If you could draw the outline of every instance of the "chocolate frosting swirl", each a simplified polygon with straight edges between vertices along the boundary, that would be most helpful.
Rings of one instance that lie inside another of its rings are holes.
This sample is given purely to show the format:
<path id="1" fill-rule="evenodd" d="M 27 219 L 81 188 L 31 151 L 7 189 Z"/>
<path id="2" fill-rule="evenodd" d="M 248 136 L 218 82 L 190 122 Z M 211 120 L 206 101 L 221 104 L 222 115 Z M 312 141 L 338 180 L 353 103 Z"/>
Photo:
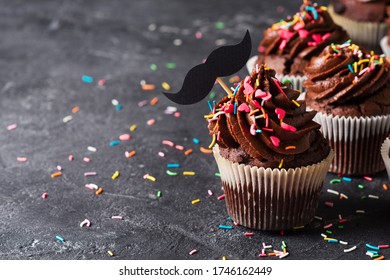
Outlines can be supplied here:
<path id="1" fill-rule="evenodd" d="M 301 8 L 299 13 L 295 14 L 293 18 L 288 18 L 283 20 L 264 31 L 264 37 L 259 46 L 259 55 L 258 64 L 265 63 L 276 70 L 278 74 L 286 74 L 303 75 L 303 70 L 313 56 L 318 55 L 325 47 L 331 43 L 342 43 L 350 38 L 344 29 L 338 25 L 334 23 L 328 12 L 326 7 L 314 5 L 309 1 L 305 1 Z"/>
<path id="2" fill-rule="evenodd" d="M 304 166 L 319 162 L 328 155 L 329 149 L 319 130 L 320 125 L 312 120 L 316 111 L 307 112 L 305 102 L 296 100 L 300 93 L 293 89 L 289 81 L 281 83 L 275 77 L 275 71 L 262 65 L 255 68 L 237 87 L 234 94 L 219 101 L 210 115 L 208 114 L 210 135 L 214 136 L 220 148 L 221 155 L 235 162 L 243 163 L 261 167 L 284 168 Z"/>
<path id="3" fill-rule="evenodd" d="M 383 57 L 362 49 L 358 46 L 347 42 L 342 45 L 334 45 L 329 46 L 317 57 L 313 58 L 305 70 L 308 80 L 303 83 L 307 90 L 306 97 L 309 106 L 316 110 L 336 115 L 355 116 L 366 116 L 390 114 L 390 77 L 389 64 Z"/>

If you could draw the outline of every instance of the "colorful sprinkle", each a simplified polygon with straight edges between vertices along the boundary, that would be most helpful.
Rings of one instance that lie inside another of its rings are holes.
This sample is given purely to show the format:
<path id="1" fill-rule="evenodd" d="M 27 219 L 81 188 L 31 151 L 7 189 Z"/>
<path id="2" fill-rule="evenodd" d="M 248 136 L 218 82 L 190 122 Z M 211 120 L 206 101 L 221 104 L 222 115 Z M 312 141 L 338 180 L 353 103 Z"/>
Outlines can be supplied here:
<path id="1" fill-rule="evenodd" d="M 64 241 L 66 240 L 62 237 L 57 235 L 58 236 L 55 236 L 56 239 L 62 243 L 66 242 Z"/>
<path id="2" fill-rule="evenodd" d="M 190 250 L 189 255 L 193 255 L 199 252 L 198 251 L 198 250 L 195 249 L 191 251 Z"/>
<path id="3" fill-rule="evenodd" d="M 146 175 L 145 174 L 143 178 L 151 181 L 154 182 L 156 181 L 156 178 L 147 174 Z"/>
<path id="4" fill-rule="evenodd" d="M 200 151 L 203 153 L 207 154 L 211 154 L 214 152 L 210 149 L 207 149 L 203 147 L 200 147 Z"/>
<path id="5" fill-rule="evenodd" d="M 111 141 L 109 144 L 110 147 L 112 147 L 116 146 L 120 144 L 120 141 L 118 140 L 113 140 L 115 141 Z"/>
<path id="6" fill-rule="evenodd" d="M 345 251 L 346 253 L 354 251 L 357 247 L 358 246 L 354 246 L 348 249 L 344 249 L 344 253 Z"/>
<path id="7" fill-rule="evenodd" d="M 232 230 L 233 228 L 233 226 L 227 225 L 219 225 L 218 227 L 219 229 L 223 229 Z"/>
<path id="8" fill-rule="evenodd" d="M 373 181 L 373 178 L 368 176 L 364 176 L 363 178 L 368 181 Z"/>
<path id="9" fill-rule="evenodd" d="M 112 176 L 112 180 L 114 180 L 118 178 L 120 174 L 119 171 L 115 171 Z"/>
<path id="10" fill-rule="evenodd" d="M 62 175 L 62 172 L 56 172 L 52 174 L 51 173 L 51 178 L 53 178 L 58 177 Z"/>
<path id="11" fill-rule="evenodd" d="M 88 83 L 92 83 L 93 81 L 93 77 L 87 75 L 83 75 L 81 79 L 82 79 L 83 82 Z"/>
<path id="12" fill-rule="evenodd" d="M 169 170 L 166 171 L 167 175 L 172 176 L 176 176 L 179 174 L 177 172 L 173 172 Z"/>
<path id="13" fill-rule="evenodd" d="M 112 251 L 108 250 L 107 252 L 110 257 L 113 257 L 114 255 L 114 253 Z"/>
<path id="14" fill-rule="evenodd" d="M 379 251 L 381 249 L 379 247 L 371 245 L 367 243 L 364 245 L 368 248 Z"/>
<path id="15" fill-rule="evenodd" d="M 192 200 L 191 202 L 193 205 L 201 202 L 201 200 L 199 199 L 194 199 L 196 200 Z"/>
<path id="16" fill-rule="evenodd" d="M 17 128 L 17 124 L 10 124 L 12 125 L 8 125 L 7 128 L 8 131 L 11 131 Z"/>
<path id="17" fill-rule="evenodd" d="M 192 149 L 189 149 L 185 151 L 184 153 L 185 155 L 189 155 L 194 151 Z"/>
<path id="18" fill-rule="evenodd" d="M 217 200 L 221 200 L 225 199 L 225 194 L 219 196 L 218 195 Z"/>
<path id="19" fill-rule="evenodd" d="M 183 174 L 185 176 L 194 176 L 196 173 L 192 171 L 184 171 Z"/>
<path id="20" fill-rule="evenodd" d="M 28 158 L 27 160 L 27 157 L 18 157 L 15 159 L 19 162 L 27 162 Z"/>
<path id="21" fill-rule="evenodd" d="M 95 194 L 98 195 L 102 194 L 103 193 L 103 189 L 100 187 L 96 190 Z"/>
<path id="22" fill-rule="evenodd" d="M 138 125 L 134 124 L 130 126 L 129 130 L 133 132 L 134 131 L 136 130 L 137 126 Z"/>
<path id="23" fill-rule="evenodd" d="M 84 176 L 94 176 L 98 174 L 95 172 L 86 172 L 85 171 Z"/>
<path id="24" fill-rule="evenodd" d="M 131 136 L 128 134 L 123 134 L 119 136 L 119 140 L 122 141 L 127 141 L 131 139 Z"/>
<path id="25" fill-rule="evenodd" d="M 162 143 L 163 145 L 167 145 L 171 147 L 174 147 L 174 143 L 171 141 L 167 140 L 163 140 Z"/>
<path id="26" fill-rule="evenodd" d="M 339 179 L 332 179 L 330 182 L 332 184 L 339 183 L 342 181 Z"/>

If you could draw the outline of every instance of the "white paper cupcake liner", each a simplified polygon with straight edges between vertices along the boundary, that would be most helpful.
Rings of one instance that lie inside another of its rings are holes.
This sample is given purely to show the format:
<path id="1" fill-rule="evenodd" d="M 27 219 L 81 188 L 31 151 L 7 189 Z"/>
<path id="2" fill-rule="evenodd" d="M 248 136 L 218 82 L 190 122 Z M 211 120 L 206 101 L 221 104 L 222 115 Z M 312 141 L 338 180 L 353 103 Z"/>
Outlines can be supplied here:
<path id="1" fill-rule="evenodd" d="M 386 57 L 390 57 L 390 46 L 388 44 L 388 36 L 386 36 L 381 39 L 380 44 L 382 50 L 386 56 Z"/>
<path id="2" fill-rule="evenodd" d="M 318 113 L 313 119 L 321 125 L 321 132 L 328 141 L 335 154 L 331 165 L 329 171 L 335 173 L 340 173 L 346 175 L 364 175 L 373 174 L 384 169 L 384 165 L 380 155 L 380 148 L 384 140 L 390 134 L 390 115 L 367 117 L 353 117 L 335 116 L 330 114 Z"/>
<path id="3" fill-rule="evenodd" d="M 390 147 L 390 139 L 388 138 L 386 138 L 386 139 L 383 143 L 381 147 L 381 155 L 385 165 L 385 167 L 390 181 L 390 159 L 389 155 Z"/>
<path id="4" fill-rule="evenodd" d="M 276 74 L 276 78 L 282 82 L 285 80 L 289 80 L 292 82 L 294 90 L 295 89 L 301 91 L 301 93 L 298 99 L 299 100 L 304 100 L 305 94 L 305 90 L 303 86 L 303 82 L 308 78 L 305 76 L 298 76 L 290 75 Z M 249 73 L 251 73 L 256 64 L 256 62 L 258 58 L 258 56 L 253 56 L 253 57 L 249 59 L 246 65 L 246 67 Z"/>
<path id="5" fill-rule="evenodd" d="M 387 29 L 387 25 L 384 23 L 380 23 L 361 21 L 357 21 L 349 19 L 343 16 L 341 16 L 334 12 L 333 6 L 329 4 L 328 11 L 335 23 L 343 27 L 347 32 L 352 40 L 353 43 L 362 44 L 370 48 L 374 48 L 378 45 L 381 38 L 386 35 Z"/>
<path id="6" fill-rule="evenodd" d="M 316 164 L 304 167 L 285 169 L 277 169 L 253 167 L 248 165 L 235 163 L 220 156 L 218 145 L 213 148 L 214 155 L 221 175 L 222 183 L 224 187 L 226 205 L 229 216 L 236 222 L 248 228 L 263 230 L 274 230 L 289 229 L 308 224 L 314 217 L 318 204 L 320 192 L 322 188 L 323 182 L 333 156 L 332 150 L 326 159 Z"/>

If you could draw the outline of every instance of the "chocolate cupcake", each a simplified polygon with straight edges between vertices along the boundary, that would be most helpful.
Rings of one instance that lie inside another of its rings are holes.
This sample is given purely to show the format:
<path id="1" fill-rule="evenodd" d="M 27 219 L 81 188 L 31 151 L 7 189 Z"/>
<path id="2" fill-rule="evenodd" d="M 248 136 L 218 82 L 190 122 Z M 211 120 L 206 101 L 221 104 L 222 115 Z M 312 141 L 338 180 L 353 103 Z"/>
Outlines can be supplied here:
<path id="1" fill-rule="evenodd" d="M 287 229 L 306 224 L 312 220 L 316 210 L 323 181 L 332 159 L 333 153 L 319 130 L 319 126 L 313 119 L 315 112 L 307 112 L 305 102 L 296 100 L 299 95 L 299 91 L 293 90 L 292 85 L 287 82 L 283 84 L 275 78 L 275 71 L 262 65 L 253 70 L 237 87 L 234 94 L 224 98 L 217 103 L 212 113 L 208 116 L 209 124 L 208 128 L 216 143 L 213 150 L 220 172 L 225 194 L 226 205 L 228 213 L 233 220 L 241 225 L 254 229 L 269 230 Z"/>
<path id="2" fill-rule="evenodd" d="M 326 8 L 322 6 L 318 6 L 310 1 L 305 1 L 301 7 L 300 11 L 291 18 L 286 19 L 274 24 L 264 32 L 264 37 L 258 48 L 259 52 L 257 64 L 266 64 L 271 68 L 275 69 L 278 78 L 282 80 L 287 79 L 292 80 L 296 89 L 303 90 L 302 83 L 305 79 L 304 70 L 311 58 L 319 54 L 328 45 L 332 43 L 343 43 L 349 39 L 348 35 L 342 27 L 334 23 Z"/>
<path id="3" fill-rule="evenodd" d="M 383 57 L 361 49 L 356 45 L 346 44 L 340 45 L 330 45 L 319 56 L 312 59 L 306 70 L 308 79 L 304 84 L 307 90 L 306 97 L 307 106 L 319 112 L 314 119 L 321 124 L 321 131 L 329 142 L 334 151 L 335 155 L 329 171 L 349 175 L 358 175 L 373 174 L 384 169 L 384 165 L 380 155 L 380 147 L 386 137 L 390 132 L 390 79 L 389 64 Z"/>
<path id="4" fill-rule="evenodd" d="M 334 21 L 345 28 L 353 41 L 367 48 L 378 48 L 381 38 L 386 35 L 387 27 L 385 21 L 387 17 L 386 9 L 390 2 L 389 0 L 332 0 L 329 6 L 328 10 Z"/>
<path id="5" fill-rule="evenodd" d="M 381 148 L 381 155 L 383 159 L 386 169 L 390 181 L 390 134 L 385 140 L 382 145 Z"/>

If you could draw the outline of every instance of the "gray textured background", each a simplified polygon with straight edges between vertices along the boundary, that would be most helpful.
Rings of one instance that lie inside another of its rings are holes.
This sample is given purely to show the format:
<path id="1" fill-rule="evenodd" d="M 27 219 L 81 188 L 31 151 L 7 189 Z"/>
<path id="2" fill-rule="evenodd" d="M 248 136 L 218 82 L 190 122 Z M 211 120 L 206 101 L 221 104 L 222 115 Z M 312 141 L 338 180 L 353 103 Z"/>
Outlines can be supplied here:
<path id="1" fill-rule="evenodd" d="M 203 115 L 209 112 L 206 100 L 190 107 L 178 106 L 181 118 L 162 113 L 171 103 L 161 95 L 161 83 L 165 81 L 178 91 L 187 71 L 208 55 L 216 46 L 216 41 L 222 39 L 228 44 L 238 43 L 247 28 L 251 31 L 254 55 L 264 28 L 288 14 L 296 13 L 300 1 L 182 1 L 177 0 L 157 1 L 79 1 L 1 1 L 0 8 L 0 259 L 108 259 L 107 250 L 113 251 L 116 259 L 221 259 L 223 255 L 230 259 L 258 259 L 262 241 L 279 248 L 283 239 L 287 244 L 291 259 L 367 259 L 364 246 L 366 242 L 376 245 L 390 243 L 390 192 L 382 190 L 382 184 L 388 181 L 384 172 L 377 175 L 372 184 L 355 177 L 352 183 L 343 183 L 330 186 L 329 181 L 336 175 L 328 175 L 318 212 L 324 221 L 314 221 L 307 229 L 285 232 L 285 236 L 271 232 L 256 232 L 253 238 L 244 237 L 245 228 L 237 227 L 230 231 L 218 230 L 218 224 L 228 224 L 224 201 L 217 201 L 216 196 L 222 194 L 216 166 L 212 157 L 199 152 L 199 146 L 207 147 L 210 141 Z M 334 237 L 349 242 L 347 246 L 322 241 L 322 226 L 331 222 L 337 224 L 339 214 L 349 220 L 343 229 L 334 228 Z M 181 163 L 180 173 L 185 170 L 196 171 L 196 176 L 166 176 L 166 163 Z M 160 143 L 165 138 L 195 151 L 190 156 Z M 131 133 L 132 139 L 115 147 L 108 144 L 124 133 Z M 103 187 L 104 193 L 99 196 L 83 186 L 87 183 L 94 183 Z M 138 102 L 156 97 L 160 99 L 156 106 L 137 107 Z M 344 193 L 350 198 L 342 201 L 325 190 L 330 187 Z M 140 80 L 158 85 L 155 91 L 141 91 Z M 50 177 L 58 165 L 63 166 L 63 176 L 54 179 Z M 83 74 L 96 78 L 94 83 L 87 84 L 80 81 Z M 92 222 L 91 228 L 80 228 L 78 224 L 86 218 Z M 124 157 L 125 150 L 136 150 L 137 155 L 129 160 Z M 118 112 L 111 103 L 116 98 L 124 108 Z M 155 183 L 142 178 L 147 172 L 158 179 Z M 378 194 L 381 199 L 361 199 L 361 195 Z M 358 244 L 358 249 L 348 255 L 342 250 Z M 83 177 L 86 171 L 98 171 L 96 177 Z M 177 63 L 177 69 L 169 70 L 165 66 L 169 62 Z M 66 115 L 73 115 L 73 121 L 65 124 L 62 120 Z M 324 207 L 323 201 L 334 201 L 335 208 Z M 217 20 L 225 23 L 224 30 L 214 27 Z M 18 156 L 28 157 L 28 163 L 16 162 Z M 95 83 L 100 79 L 107 79 L 103 89 Z M 366 215 L 355 215 L 355 209 L 366 209 Z M 18 125 L 17 130 L 7 131 L 7 126 L 14 123 Z M 64 245 L 55 240 L 56 234 L 66 239 Z M 110 178 L 117 169 L 121 176 L 115 181 Z M 157 122 L 153 127 L 145 123 L 153 117 Z M 191 201 L 199 197 L 203 202 L 192 206 Z M 111 220 L 112 215 L 122 215 L 124 220 Z M 88 152 L 87 146 L 97 147 L 97 153 Z M 198 31 L 204 34 L 200 41 L 193 35 Z M 128 132 L 131 124 L 139 125 L 136 131 Z M 85 155 L 93 159 L 89 164 L 81 160 Z M 216 85 L 217 98 L 223 96 L 222 90 Z M 72 114 L 71 110 L 76 105 L 80 107 L 80 112 Z M 181 47 L 173 44 L 174 39 L 182 39 Z M 215 196 L 208 198 L 207 189 L 215 191 Z M 199 251 L 195 256 L 187 255 L 193 248 Z M 356 187 L 361 182 L 367 187 L 362 191 Z M 201 142 L 198 146 L 191 141 L 196 136 Z M 74 161 L 68 162 L 68 154 L 76 156 Z M 149 67 L 153 63 L 159 67 L 152 72 Z M 156 154 L 161 151 L 167 155 L 164 159 Z M 40 197 L 45 191 L 48 195 L 47 200 Z M 156 192 L 162 191 L 162 197 L 157 199 Z M 245 68 L 239 75 L 245 77 Z"/>

